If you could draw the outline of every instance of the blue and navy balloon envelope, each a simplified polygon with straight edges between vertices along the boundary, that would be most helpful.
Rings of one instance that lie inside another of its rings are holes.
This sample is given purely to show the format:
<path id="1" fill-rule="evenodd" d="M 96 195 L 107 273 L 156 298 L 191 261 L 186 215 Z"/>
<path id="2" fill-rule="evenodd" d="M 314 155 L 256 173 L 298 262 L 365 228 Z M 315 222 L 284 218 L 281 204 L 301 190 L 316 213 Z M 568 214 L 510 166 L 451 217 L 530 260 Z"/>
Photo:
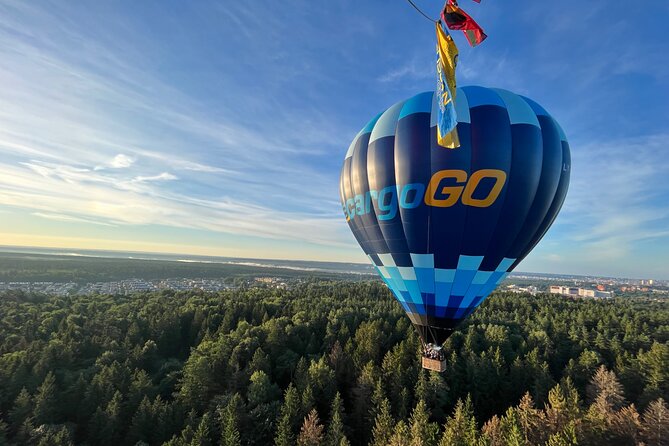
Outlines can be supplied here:
<path id="1" fill-rule="evenodd" d="M 570 150 L 564 133 L 558 124 L 540 105 L 529 99 L 504 90 L 472 86 L 458 89 L 455 102 L 458 120 L 457 129 L 461 146 L 452 150 L 437 144 L 437 107 L 434 92 L 422 93 L 392 106 L 369 122 L 357 135 L 347 151 L 340 178 L 340 193 L 345 217 L 357 241 L 418 330 L 424 342 L 441 346 L 457 325 L 476 309 L 482 302 L 539 242 L 555 219 L 565 199 L 570 178 Z"/>

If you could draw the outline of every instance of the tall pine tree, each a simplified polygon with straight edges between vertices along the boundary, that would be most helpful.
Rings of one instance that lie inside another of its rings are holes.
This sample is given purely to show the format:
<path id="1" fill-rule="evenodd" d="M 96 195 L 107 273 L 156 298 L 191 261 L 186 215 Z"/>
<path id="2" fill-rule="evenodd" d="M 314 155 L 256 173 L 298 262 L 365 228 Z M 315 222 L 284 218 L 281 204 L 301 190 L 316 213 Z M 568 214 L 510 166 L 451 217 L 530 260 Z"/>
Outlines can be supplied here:
<path id="1" fill-rule="evenodd" d="M 24 386 L 15 400 L 14 405 L 9 414 L 10 427 L 13 432 L 18 432 L 25 421 L 31 415 L 33 408 L 32 399 L 30 394 Z"/>
<path id="2" fill-rule="evenodd" d="M 435 423 L 430 422 L 427 406 L 424 400 L 419 400 L 419 401 L 413 411 L 409 423 L 411 431 L 411 446 L 432 446 L 436 445 L 439 432 L 439 426 Z"/>
<path id="3" fill-rule="evenodd" d="M 240 409 L 241 402 L 241 398 L 239 394 L 235 394 L 230 400 L 225 408 L 219 411 L 219 415 L 221 424 L 221 446 L 241 446 L 241 441 L 238 423 L 238 413 Z"/>
<path id="4" fill-rule="evenodd" d="M 370 446 L 385 446 L 389 444 L 393 433 L 394 421 L 392 417 L 390 403 L 388 399 L 384 398 L 381 403 L 380 408 L 376 417 L 375 424 L 373 430 L 373 437 Z"/>
<path id="5" fill-rule="evenodd" d="M 650 403 L 642 417 L 642 426 L 641 431 L 643 438 L 648 446 L 665 446 L 669 445 L 669 411 L 663 399 L 661 398 Z"/>
<path id="6" fill-rule="evenodd" d="M 343 403 L 339 392 L 336 392 L 332 405 L 331 410 L 330 423 L 329 423 L 325 442 L 326 446 L 341 446 L 349 443 L 345 435 L 343 417 Z"/>
<path id="7" fill-rule="evenodd" d="M 323 427 L 320 422 L 316 409 L 312 409 L 309 414 L 304 420 L 300 433 L 297 439 L 297 446 L 320 446 L 323 439 Z"/>
<path id="8" fill-rule="evenodd" d="M 301 402 L 296 388 L 290 383 L 285 393 L 283 406 L 282 405 L 280 418 L 275 439 L 275 446 L 292 446 L 295 442 L 295 432 L 297 431 L 301 417 Z"/>
<path id="9" fill-rule="evenodd" d="M 38 389 L 34 399 L 34 419 L 36 425 L 49 424 L 55 423 L 58 415 L 58 402 L 55 375 L 50 371 L 46 376 L 43 382 Z"/>
<path id="10" fill-rule="evenodd" d="M 458 400 L 454 412 L 452 416 L 448 418 L 445 424 L 445 429 L 439 445 L 442 446 L 468 446 L 476 444 L 478 437 L 478 431 L 476 421 L 474 414 L 470 395 L 468 395 L 465 401 Z"/>
<path id="11" fill-rule="evenodd" d="M 211 425 L 212 421 L 210 412 L 205 412 L 200 421 L 197 428 L 194 433 L 190 446 L 212 446 L 211 437 Z"/>

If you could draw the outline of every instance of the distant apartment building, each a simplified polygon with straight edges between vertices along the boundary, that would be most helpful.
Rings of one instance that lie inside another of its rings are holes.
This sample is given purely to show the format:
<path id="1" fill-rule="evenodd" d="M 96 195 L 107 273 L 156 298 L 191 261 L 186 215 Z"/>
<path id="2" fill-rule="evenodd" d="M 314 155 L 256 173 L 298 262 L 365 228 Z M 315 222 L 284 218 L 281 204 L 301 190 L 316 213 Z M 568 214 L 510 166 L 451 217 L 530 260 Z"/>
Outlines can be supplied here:
<path id="1" fill-rule="evenodd" d="M 554 285 L 549 286 L 549 294 L 555 294 L 574 297 L 591 298 L 610 298 L 614 295 L 610 292 L 598 290 L 594 290 L 579 288 L 564 286 Z"/>
<path id="2" fill-rule="evenodd" d="M 578 291 L 578 296 L 583 297 L 589 297 L 594 298 L 595 296 L 595 291 L 593 290 L 579 288 Z"/>
<path id="3" fill-rule="evenodd" d="M 549 288 L 549 292 L 550 294 L 569 295 L 569 287 L 565 287 L 556 285 L 551 285 Z"/>
<path id="4" fill-rule="evenodd" d="M 534 295 L 538 294 L 539 290 L 536 286 L 520 287 L 516 285 L 513 284 L 506 287 L 507 291 L 515 293 L 528 293 L 534 296 Z"/>

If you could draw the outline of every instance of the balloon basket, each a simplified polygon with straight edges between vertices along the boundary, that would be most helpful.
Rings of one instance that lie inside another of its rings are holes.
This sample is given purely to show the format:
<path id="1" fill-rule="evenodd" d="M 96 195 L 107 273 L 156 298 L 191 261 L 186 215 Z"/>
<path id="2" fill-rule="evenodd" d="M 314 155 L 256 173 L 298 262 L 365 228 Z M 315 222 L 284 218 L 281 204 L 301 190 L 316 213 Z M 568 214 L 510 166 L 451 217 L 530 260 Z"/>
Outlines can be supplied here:
<path id="1" fill-rule="evenodd" d="M 434 371 L 441 373 L 446 370 L 446 360 L 433 359 L 423 356 L 422 359 L 422 367 L 427 370 Z"/>

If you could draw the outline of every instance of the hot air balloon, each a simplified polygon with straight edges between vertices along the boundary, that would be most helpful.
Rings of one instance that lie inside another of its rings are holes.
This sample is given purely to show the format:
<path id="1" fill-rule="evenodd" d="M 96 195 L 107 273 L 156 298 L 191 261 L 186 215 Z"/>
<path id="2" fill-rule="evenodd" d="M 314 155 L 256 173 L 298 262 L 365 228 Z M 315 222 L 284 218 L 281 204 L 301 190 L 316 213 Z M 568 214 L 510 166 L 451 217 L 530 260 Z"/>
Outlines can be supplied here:
<path id="1" fill-rule="evenodd" d="M 356 239 L 417 330 L 426 350 L 437 351 L 454 330 L 528 254 L 544 235 L 555 219 L 565 199 L 570 178 L 570 150 L 564 133 L 556 121 L 536 102 L 505 90 L 472 86 L 457 89 L 456 107 L 460 148 L 451 149 L 438 146 L 436 131 L 437 106 L 434 92 L 422 93 L 392 106 L 369 122 L 355 137 L 346 154 L 340 180 L 340 195 L 345 217 Z M 424 357 L 422 366 L 441 371 L 444 365 L 441 356 L 436 366 Z"/>

